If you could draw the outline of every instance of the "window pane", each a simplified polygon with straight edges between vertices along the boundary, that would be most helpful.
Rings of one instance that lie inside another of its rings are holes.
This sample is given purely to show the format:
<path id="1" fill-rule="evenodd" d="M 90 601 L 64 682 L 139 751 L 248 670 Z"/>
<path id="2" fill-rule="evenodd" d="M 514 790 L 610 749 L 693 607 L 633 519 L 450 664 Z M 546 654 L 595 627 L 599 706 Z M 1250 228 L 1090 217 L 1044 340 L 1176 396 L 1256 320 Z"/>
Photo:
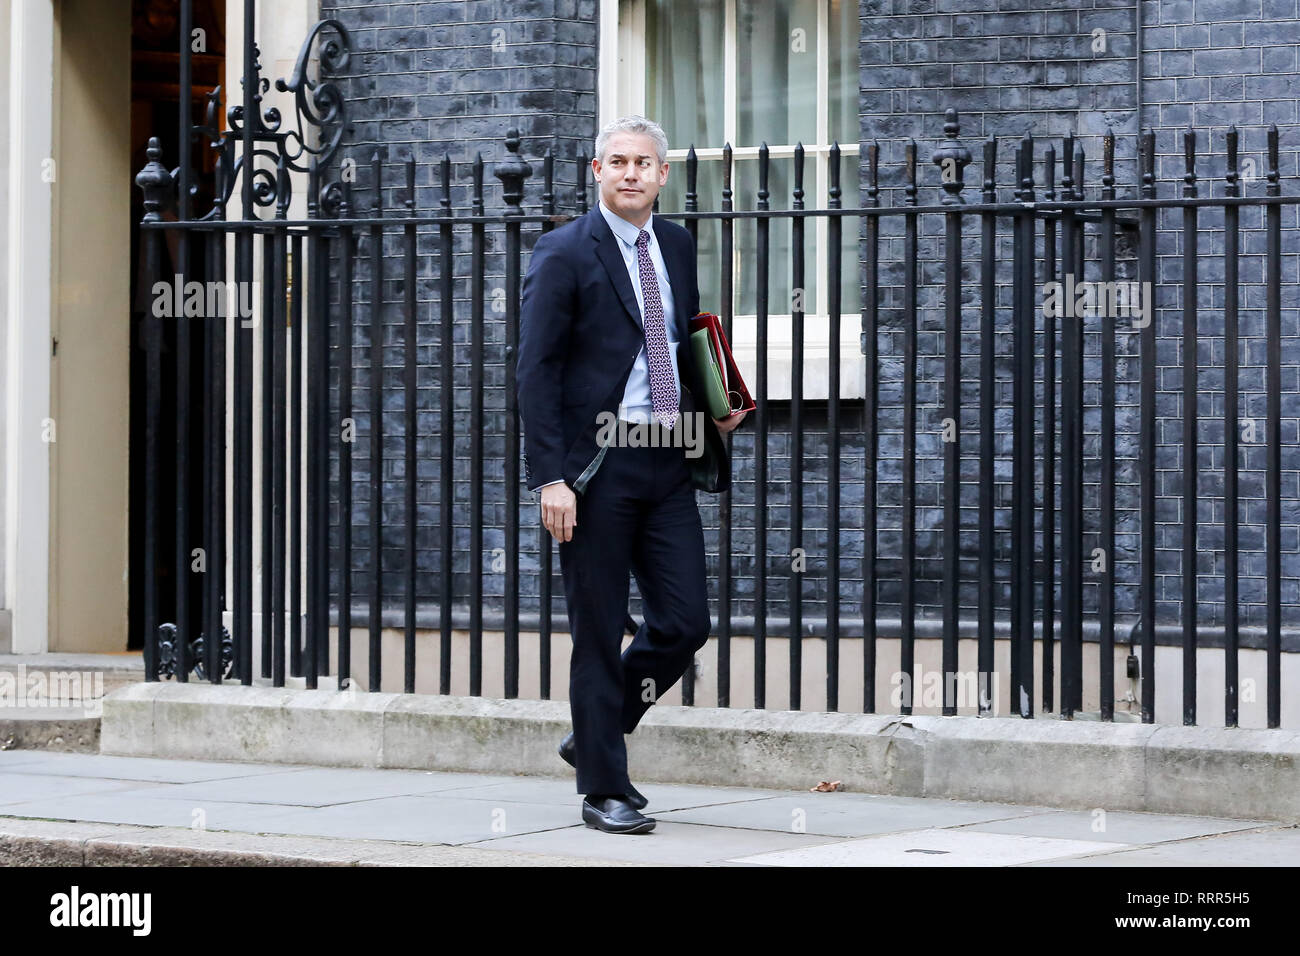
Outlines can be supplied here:
<path id="1" fill-rule="evenodd" d="M 716 220 L 700 220 L 698 236 L 698 281 L 701 311 L 720 314 L 722 310 L 720 298 L 721 286 L 720 223 Z M 685 209 L 686 177 L 686 162 L 683 158 L 670 161 L 668 180 L 659 192 L 658 209 L 661 214 L 681 213 Z M 720 208 L 721 183 L 721 161 L 700 160 L 698 165 L 697 192 L 697 208 L 702 211 L 713 211 Z M 682 219 L 674 219 L 680 224 L 684 224 Z"/>
<path id="2" fill-rule="evenodd" d="M 814 144 L 816 138 L 817 22 L 818 0 L 788 0 L 779 4 L 767 0 L 737 0 L 738 142 L 732 145 L 758 146 L 764 140 L 770 145 Z"/>
<path id="3" fill-rule="evenodd" d="M 664 128 L 672 148 L 723 146 L 725 5 L 723 0 L 646 0 L 646 114 Z"/>
<path id="4" fill-rule="evenodd" d="M 860 266 L 862 253 L 860 235 L 862 219 L 858 217 L 842 217 L 841 248 L 842 273 L 841 278 L 841 314 L 859 313 L 861 303 Z M 847 154 L 840 156 L 841 207 L 852 208 L 860 206 L 859 187 L 859 159 L 857 155 Z"/>
<path id="5" fill-rule="evenodd" d="M 857 0 L 830 0 L 829 19 L 829 128 L 831 137 L 842 144 L 858 142 L 860 137 L 859 110 L 859 79 L 858 66 L 860 26 Z"/>
<path id="6" fill-rule="evenodd" d="M 768 313 L 780 315 L 791 313 L 792 261 L 791 254 L 792 220 L 785 218 L 769 219 Z M 736 229 L 737 261 L 735 285 L 737 314 L 747 315 L 756 314 L 757 253 L 758 231 L 755 220 L 739 220 Z M 793 159 L 774 158 L 769 161 L 768 204 L 770 209 L 790 209 L 793 185 Z M 735 162 L 734 207 L 738 210 L 757 209 L 758 159 L 743 159 Z M 805 286 L 804 309 L 815 312 L 816 292 L 815 220 L 809 218 L 805 223 Z M 812 159 L 805 157 L 805 189 L 814 170 Z"/>

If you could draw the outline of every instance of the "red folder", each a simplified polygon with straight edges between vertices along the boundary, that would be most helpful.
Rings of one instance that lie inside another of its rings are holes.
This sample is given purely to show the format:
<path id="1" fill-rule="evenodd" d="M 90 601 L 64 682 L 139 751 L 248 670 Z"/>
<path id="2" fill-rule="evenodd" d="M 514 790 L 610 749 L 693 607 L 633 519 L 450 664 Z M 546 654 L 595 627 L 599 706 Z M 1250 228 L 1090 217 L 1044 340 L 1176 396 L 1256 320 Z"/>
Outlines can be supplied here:
<path id="1" fill-rule="evenodd" d="M 713 353 L 723 380 L 732 414 L 755 409 L 755 404 L 746 386 L 735 362 L 718 316 L 711 313 L 701 312 L 689 320 L 688 335 L 702 329 L 708 329 Z"/>

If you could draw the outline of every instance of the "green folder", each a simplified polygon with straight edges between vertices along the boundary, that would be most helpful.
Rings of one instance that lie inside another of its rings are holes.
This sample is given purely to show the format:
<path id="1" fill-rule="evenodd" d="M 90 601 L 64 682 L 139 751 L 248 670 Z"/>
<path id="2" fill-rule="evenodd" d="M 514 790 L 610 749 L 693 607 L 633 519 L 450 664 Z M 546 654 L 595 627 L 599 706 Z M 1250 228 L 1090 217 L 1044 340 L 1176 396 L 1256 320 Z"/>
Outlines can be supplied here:
<path id="1" fill-rule="evenodd" d="M 714 419 L 727 418 L 733 413 L 714 349 L 711 342 L 709 329 L 703 327 L 690 335 L 692 349 L 696 364 L 700 372 L 710 413 Z"/>

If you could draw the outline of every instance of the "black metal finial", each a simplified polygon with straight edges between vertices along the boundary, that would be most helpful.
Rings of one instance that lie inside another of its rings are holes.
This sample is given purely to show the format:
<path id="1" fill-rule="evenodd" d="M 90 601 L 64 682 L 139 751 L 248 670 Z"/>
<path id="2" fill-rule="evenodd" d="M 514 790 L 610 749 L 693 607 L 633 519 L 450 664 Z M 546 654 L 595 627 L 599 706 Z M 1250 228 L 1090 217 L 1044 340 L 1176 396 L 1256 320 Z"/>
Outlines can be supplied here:
<path id="1" fill-rule="evenodd" d="M 505 161 L 496 165 L 494 175 L 502 181 L 503 198 L 507 206 L 506 215 L 522 215 L 523 182 L 532 175 L 532 167 L 518 153 L 521 142 L 518 130 L 513 128 L 507 131 L 506 146 L 509 155 Z"/>
<path id="2" fill-rule="evenodd" d="M 148 161 L 135 178 L 136 183 L 144 192 L 145 221 L 154 222 L 161 220 L 161 212 L 169 204 L 173 187 L 172 175 L 160 161 L 162 153 L 158 137 L 150 137 L 147 152 Z"/>
<path id="3" fill-rule="evenodd" d="M 828 204 L 830 208 L 841 208 L 841 198 L 840 171 L 841 151 L 837 140 L 832 143 L 829 158 L 829 177 Z"/>
<path id="4" fill-rule="evenodd" d="M 587 174 L 590 167 L 590 160 L 580 153 L 577 158 L 577 178 L 576 191 L 577 209 L 580 214 L 586 214 L 588 210 L 588 195 Z"/>
<path id="5" fill-rule="evenodd" d="M 723 153 L 723 185 L 721 197 L 721 207 L 723 211 L 730 211 L 732 207 L 733 195 L 732 187 L 733 155 L 731 146 L 729 142 L 724 144 Z"/>
<path id="6" fill-rule="evenodd" d="M 414 154 L 408 154 L 404 165 L 406 185 L 406 197 L 404 201 L 404 205 L 408 215 L 414 215 L 416 208 L 416 160 Z"/>
<path id="7" fill-rule="evenodd" d="M 880 150 L 878 142 L 874 141 L 867 147 L 868 165 L 868 182 L 867 193 L 869 206 L 875 207 L 879 205 L 879 160 Z"/>
<path id="8" fill-rule="evenodd" d="M 799 210 L 804 209 L 804 167 L 805 151 L 801 141 L 796 144 L 794 155 L 794 175 L 793 208 Z"/>
<path id="9" fill-rule="evenodd" d="M 1279 132 L 1276 124 L 1271 124 L 1267 133 L 1268 164 L 1266 194 L 1271 196 L 1280 195 L 1279 148 Z"/>
<path id="10" fill-rule="evenodd" d="M 996 203 L 996 168 L 997 146 L 996 136 L 990 135 L 983 145 L 983 163 L 984 169 L 983 192 L 982 200 L 986 203 Z"/>
<path id="11" fill-rule="evenodd" d="M 282 152 L 277 158 L 276 177 L 276 209 L 275 218 L 282 220 L 287 219 L 291 198 L 291 185 L 285 156 Z"/>
<path id="12" fill-rule="evenodd" d="M 1114 167 L 1115 155 L 1115 138 L 1113 130 L 1108 124 L 1103 140 L 1103 174 L 1102 178 L 1103 194 L 1103 199 L 1108 200 L 1114 199 L 1115 195 L 1114 187 L 1115 183 Z"/>
<path id="13" fill-rule="evenodd" d="M 484 162 L 481 152 L 476 152 L 472 168 L 471 212 L 475 216 L 483 216 L 485 211 L 484 202 Z"/>
<path id="14" fill-rule="evenodd" d="M 686 178 L 685 211 L 690 212 L 698 211 L 698 158 L 693 143 L 688 151 L 686 159 Z"/>
<path id="15" fill-rule="evenodd" d="M 945 138 L 932 153 L 931 162 L 940 167 L 941 175 L 941 185 L 946 194 L 940 202 L 944 205 L 963 204 L 960 193 L 964 186 L 964 169 L 971 161 L 970 151 L 959 143 L 957 138 L 959 131 L 958 112 L 950 107 L 945 114 Z"/>
<path id="16" fill-rule="evenodd" d="M 1226 183 L 1225 190 L 1226 196 L 1235 197 L 1239 195 L 1239 187 L 1238 132 L 1235 126 L 1229 126 L 1226 135 L 1226 166 L 1225 179 Z"/>
<path id="17" fill-rule="evenodd" d="M 1155 163 L 1155 132 L 1149 128 L 1141 134 L 1140 142 L 1141 176 L 1142 183 L 1141 190 L 1143 198 L 1155 198 L 1156 194 Z"/>
<path id="18" fill-rule="evenodd" d="M 1035 202 L 1034 155 L 1034 143 L 1031 131 L 1027 130 L 1021 139 L 1020 150 L 1021 169 L 1018 173 L 1019 181 L 1019 197 L 1022 202 Z M 1063 166 L 1069 166 L 1068 152 L 1063 158 Z"/>
<path id="19" fill-rule="evenodd" d="M 1085 154 L 1083 148 L 1082 139 L 1075 142 L 1073 157 L 1073 166 L 1074 172 L 1073 176 L 1075 189 L 1074 198 L 1080 201 L 1084 200 L 1084 190 L 1085 176 L 1084 172 L 1085 160 Z"/>
<path id="20" fill-rule="evenodd" d="M 543 207 L 543 212 L 548 215 L 555 215 L 554 170 L 554 157 L 552 151 L 548 148 L 544 156 L 543 166 L 544 170 L 544 192 L 542 197 Z"/>
<path id="21" fill-rule="evenodd" d="M 905 180 L 904 195 L 904 205 L 917 205 L 917 170 L 916 166 L 917 152 L 917 147 L 914 139 L 910 138 L 904 149 Z"/>

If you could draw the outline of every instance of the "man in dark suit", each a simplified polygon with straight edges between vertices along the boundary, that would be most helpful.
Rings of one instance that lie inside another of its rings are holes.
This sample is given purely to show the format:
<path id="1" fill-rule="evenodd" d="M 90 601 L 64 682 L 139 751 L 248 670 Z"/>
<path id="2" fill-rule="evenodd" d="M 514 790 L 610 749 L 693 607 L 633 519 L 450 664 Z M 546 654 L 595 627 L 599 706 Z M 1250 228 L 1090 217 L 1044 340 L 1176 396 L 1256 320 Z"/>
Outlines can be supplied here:
<path id="1" fill-rule="evenodd" d="M 601 129 L 592 165 L 601 200 L 590 213 L 538 238 L 523 285 L 516 387 L 524 434 L 526 487 L 540 491 L 540 518 L 559 546 L 572 640 L 570 695 L 573 730 L 560 744 L 560 755 L 576 767 L 584 823 L 607 832 L 640 833 L 653 829 L 656 821 L 638 812 L 648 803 L 628 779 L 625 741 L 647 709 L 680 678 L 710 634 L 703 533 L 694 490 L 720 494 L 730 487 L 730 466 L 721 436 L 741 423 L 744 412 L 719 420 L 710 416 L 688 338 L 688 320 L 699 312 L 695 251 L 684 227 L 652 215 L 653 204 L 668 175 L 667 140 L 660 126 L 642 117 L 625 117 Z M 646 615 L 627 650 L 620 653 L 629 597 L 629 571 L 636 576 Z"/>

